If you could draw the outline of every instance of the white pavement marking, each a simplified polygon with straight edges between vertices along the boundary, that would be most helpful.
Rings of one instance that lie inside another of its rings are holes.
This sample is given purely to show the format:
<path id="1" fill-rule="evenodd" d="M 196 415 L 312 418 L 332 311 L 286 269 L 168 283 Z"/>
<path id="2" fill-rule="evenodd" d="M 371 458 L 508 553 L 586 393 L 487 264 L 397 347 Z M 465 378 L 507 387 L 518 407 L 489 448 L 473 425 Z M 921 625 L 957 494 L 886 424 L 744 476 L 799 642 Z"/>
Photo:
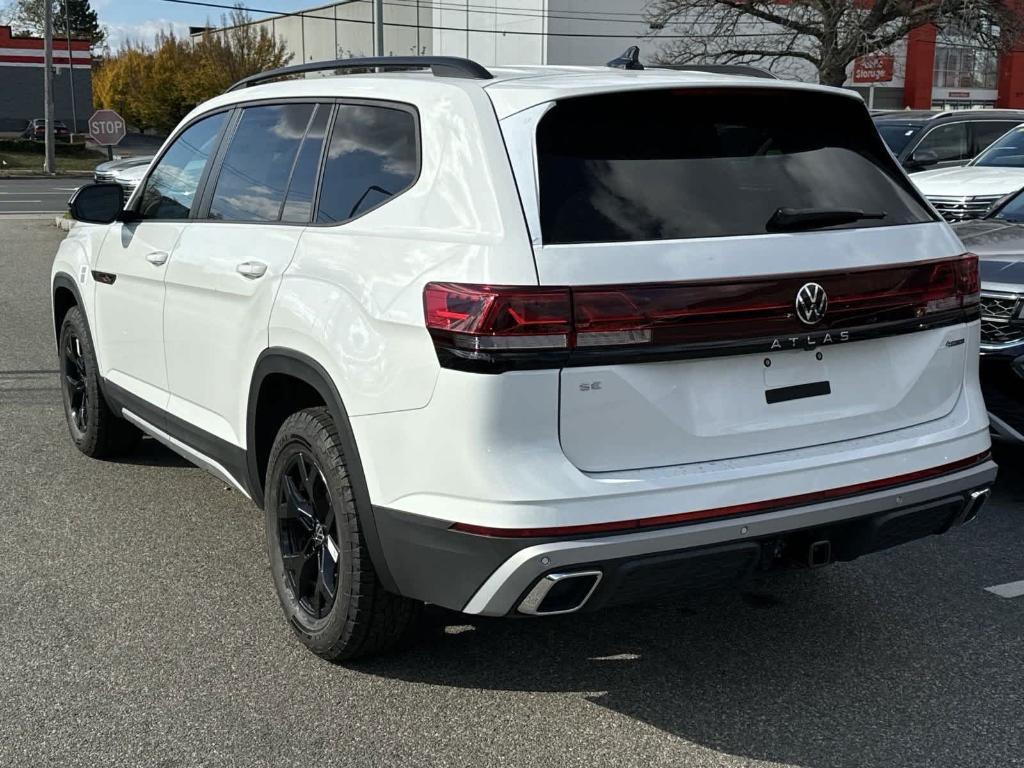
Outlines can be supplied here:
<path id="1" fill-rule="evenodd" d="M 1024 580 L 988 587 L 984 590 L 1004 598 L 1014 598 L 1024 596 Z"/>

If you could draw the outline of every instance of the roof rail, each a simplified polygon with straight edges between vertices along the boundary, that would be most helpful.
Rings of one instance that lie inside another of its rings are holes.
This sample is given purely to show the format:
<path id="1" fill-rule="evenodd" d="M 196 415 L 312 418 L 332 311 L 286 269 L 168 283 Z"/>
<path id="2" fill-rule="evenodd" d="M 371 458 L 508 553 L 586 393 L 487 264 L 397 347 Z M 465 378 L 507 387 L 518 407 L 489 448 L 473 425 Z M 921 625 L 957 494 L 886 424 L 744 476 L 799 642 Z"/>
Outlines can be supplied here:
<path id="1" fill-rule="evenodd" d="M 483 80 L 493 79 L 493 75 L 479 63 L 465 58 L 442 56 L 384 56 L 343 59 L 299 64 L 270 70 L 247 77 L 231 85 L 226 92 L 230 92 L 280 77 L 319 71 L 330 71 L 358 69 L 430 69 L 434 76 L 464 78 Z"/>

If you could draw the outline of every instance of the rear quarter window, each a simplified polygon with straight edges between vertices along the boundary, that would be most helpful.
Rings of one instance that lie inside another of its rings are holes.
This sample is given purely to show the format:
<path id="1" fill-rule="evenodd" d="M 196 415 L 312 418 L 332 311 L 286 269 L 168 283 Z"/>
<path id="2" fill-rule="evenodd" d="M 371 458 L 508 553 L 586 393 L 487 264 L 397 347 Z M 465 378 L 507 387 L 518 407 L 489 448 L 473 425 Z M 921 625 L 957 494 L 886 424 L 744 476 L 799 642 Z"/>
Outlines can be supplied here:
<path id="1" fill-rule="evenodd" d="M 771 215 L 779 208 L 837 208 L 884 212 L 886 218 L 839 225 L 844 228 L 909 224 L 935 220 L 882 143 L 863 104 L 847 97 L 766 89 L 709 91 L 674 89 L 622 93 L 574 98 L 557 103 L 541 120 L 537 132 L 541 227 L 546 244 L 656 240 L 764 234 Z"/>

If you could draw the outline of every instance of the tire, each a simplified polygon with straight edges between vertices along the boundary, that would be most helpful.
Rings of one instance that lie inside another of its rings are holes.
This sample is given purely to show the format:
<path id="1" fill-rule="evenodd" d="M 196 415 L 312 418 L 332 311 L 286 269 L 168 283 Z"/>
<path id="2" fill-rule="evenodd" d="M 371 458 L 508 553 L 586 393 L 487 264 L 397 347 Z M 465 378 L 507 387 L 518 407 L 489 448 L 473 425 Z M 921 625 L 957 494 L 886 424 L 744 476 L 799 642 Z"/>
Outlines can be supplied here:
<path id="1" fill-rule="evenodd" d="M 133 425 L 118 417 L 111 411 L 102 394 L 95 351 L 81 309 L 75 306 L 68 311 L 61 326 L 58 351 L 63 405 L 72 441 L 81 452 L 92 458 L 103 459 L 125 454 L 137 445 L 142 433 Z"/>
<path id="2" fill-rule="evenodd" d="M 289 416 L 279 431 L 269 455 L 265 499 L 266 532 L 272 576 L 284 614 L 301 642 L 319 657 L 337 662 L 384 653 L 406 643 L 417 624 L 423 604 L 384 590 L 369 556 L 338 431 L 327 408 L 306 409 Z"/>

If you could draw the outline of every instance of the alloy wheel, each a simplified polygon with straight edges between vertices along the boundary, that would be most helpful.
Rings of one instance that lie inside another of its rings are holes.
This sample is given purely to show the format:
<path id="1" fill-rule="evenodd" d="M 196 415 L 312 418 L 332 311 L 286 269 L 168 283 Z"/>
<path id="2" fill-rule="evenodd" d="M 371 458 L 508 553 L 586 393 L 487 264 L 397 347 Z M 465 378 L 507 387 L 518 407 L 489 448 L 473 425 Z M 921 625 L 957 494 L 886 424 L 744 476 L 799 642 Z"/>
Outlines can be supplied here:
<path id="1" fill-rule="evenodd" d="M 75 428 L 80 433 L 85 433 L 88 426 L 88 410 L 89 400 L 85 360 L 82 351 L 81 341 L 75 333 L 70 332 L 66 334 L 63 352 L 63 365 L 64 385 L 66 390 L 69 413 Z"/>
<path id="2" fill-rule="evenodd" d="M 313 619 L 322 619 L 329 613 L 337 596 L 340 552 L 338 545 L 337 524 L 333 501 L 323 475 L 312 456 L 300 451 L 290 458 L 283 471 L 278 498 L 278 524 L 279 544 L 285 575 L 300 607 Z"/>

